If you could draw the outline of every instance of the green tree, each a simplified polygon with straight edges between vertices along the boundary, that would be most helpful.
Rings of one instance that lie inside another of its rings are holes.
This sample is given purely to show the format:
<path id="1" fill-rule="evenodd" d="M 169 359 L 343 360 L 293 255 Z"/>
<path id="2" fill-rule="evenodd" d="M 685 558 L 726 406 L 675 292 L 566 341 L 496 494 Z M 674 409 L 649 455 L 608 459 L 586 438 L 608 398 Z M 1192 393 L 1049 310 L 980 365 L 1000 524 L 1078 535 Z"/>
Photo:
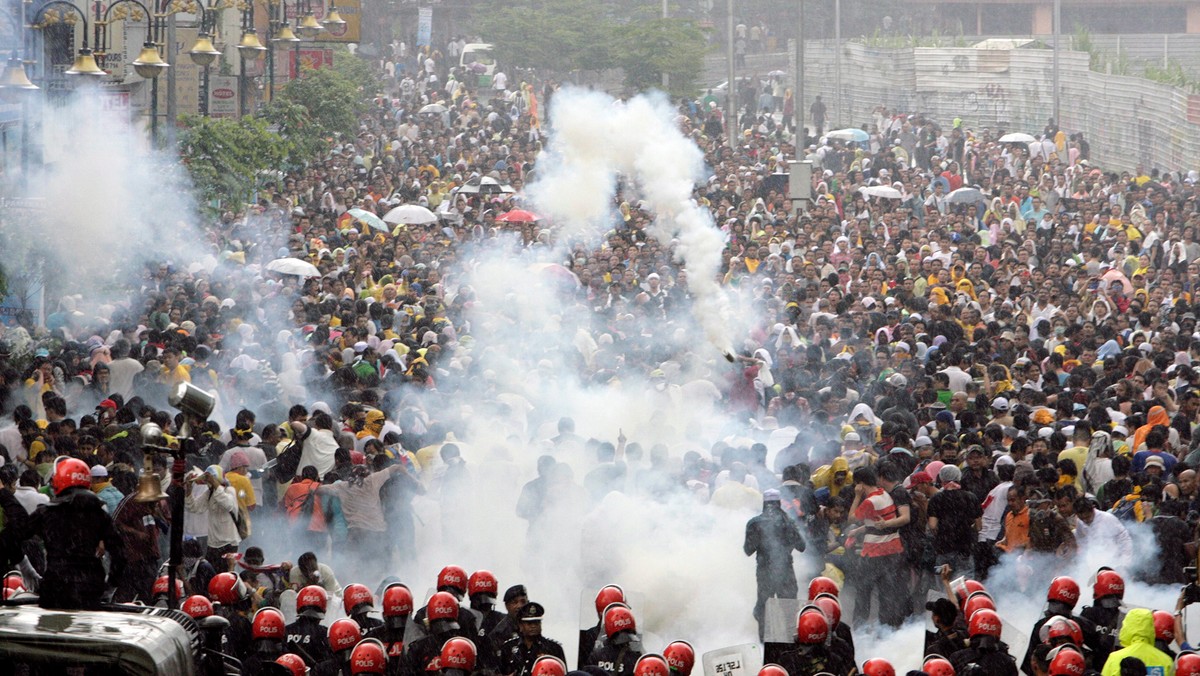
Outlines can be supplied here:
<path id="1" fill-rule="evenodd" d="M 335 134 L 354 135 L 358 127 L 358 117 L 365 109 L 367 104 L 360 89 L 361 83 L 354 80 L 335 67 L 305 71 L 299 78 L 289 82 L 283 90 L 279 98 L 305 108 L 314 127 L 309 131 L 321 137 L 331 137 Z"/>
<path id="2" fill-rule="evenodd" d="M 263 109 L 259 114 L 286 143 L 287 163 L 293 166 L 302 165 L 317 157 L 329 148 L 329 143 L 316 126 L 306 108 L 285 97 L 278 97 Z"/>
<path id="3" fill-rule="evenodd" d="M 639 91 L 661 86 L 661 77 L 664 72 L 669 75 L 670 93 L 674 95 L 689 95 L 694 93 L 696 80 L 702 69 L 704 56 L 707 48 L 705 34 L 690 20 L 658 18 L 653 20 L 634 22 L 622 27 L 618 34 L 621 45 L 615 62 L 624 70 L 626 86 Z"/>
<path id="4" fill-rule="evenodd" d="M 260 172 L 277 169 L 289 158 L 290 144 L 280 135 L 270 130 L 266 120 L 252 117 L 239 119 L 184 116 L 182 120 L 184 127 L 179 136 L 179 149 L 182 162 L 187 169 L 199 194 L 204 200 L 218 205 L 245 201 L 255 189 Z"/>
<path id="5" fill-rule="evenodd" d="M 504 67 L 544 68 L 550 63 L 552 68 L 561 72 L 604 69 L 613 66 L 613 36 L 618 24 L 607 14 L 602 4 L 583 0 L 525 0 L 515 3 L 493 0 L 475 14 L 473 30 L 495 45 L 497 59 Z"/>

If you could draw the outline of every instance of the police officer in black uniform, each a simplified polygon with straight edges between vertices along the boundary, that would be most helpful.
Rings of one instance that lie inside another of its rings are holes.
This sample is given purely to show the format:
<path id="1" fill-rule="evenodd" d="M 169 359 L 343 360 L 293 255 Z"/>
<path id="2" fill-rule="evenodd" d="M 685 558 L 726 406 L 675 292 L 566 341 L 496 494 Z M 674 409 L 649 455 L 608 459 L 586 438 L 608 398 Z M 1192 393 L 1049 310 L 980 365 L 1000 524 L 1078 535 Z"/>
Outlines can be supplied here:
<path id="1" fill-rule="evenodd" d="M 382 591 L 383 619 L 382 625 L 367 632 L 367 637 L 378 639 L 383 645 L 388 660 L 386 676 L 399 676 L 402 670 L 406 628 L 411 614 L 412 604 L 411 593 L 406 586 L 397 581 L 390 584 Z"/>
<path id="2" fill-rule="evenodd" d="M 320 622 L 325 616 L 324 608 L 314 605 L 306 605 L 302 607 L 299 604 L 304 603 L 303 596 L 304 589 L 300 591 L 302 595 L 298 600 L 298 614 L 296 621 L 287 626 L 285 651 L 299 655 L 310 668 L 328 660 L 333 655 L 328 643 L 328 628 Z"/>
<path id="3" fill-rule="evenodd" d="M 39 589 L 39 606 L 49 609 L 99 610 L 108 585 L 102 561 L 97 552 L 101 543 L 110 558 L 110 580 L 120 580 L 124 569 L 123 542 L 101 500 L 90 489 L 90 468 L 81 459 L 70 458 L 59 461 L 55 466 L 52 484 L 56 497 L 19 523 L 10 523 L 7 535 L 16 543 L 38 535 L 45 544 L 47 567 Z M 5 509 L 5 515 L 21 517 L 20 510 Z"/>
<path id="4" fill-rule="evenodd" d="M 565 654 L 561 645 L 557 642 L 542 636 L 542 622 L 544 615 L 544 608 L 540 603 L 529 602 L 517 612 L 518 636 L 507 641 L 500 646 L 498 654 L 499 673 L 512 676 L 530 676 L 535 660 L 544 655 L 549 655 L 565 661 Z"/>
<path id="5" fill-rule="evenodd" d="M 496 597 L 494 593 L 477 592 L 469 594 L 471 612 L 476 615 L 478 629 L 477 634 L 472 640 L 478 648 L 478 661 L 481 668 L 495 668 L 493 659 L 503 641 L 496 643 L 491 642 L 490 635 L 501 623 L 508 619 L 508 615 L 495 610 Z M 482 573 L 477 573 L 471 576 L 472 582 Z M 469 589 L 473 583 L 469 582 Z"/>
<path id="6" fill-rule="evenodd" d="M 465 636 L 459 622 L 452 620 L 439 620 L 427 622 L 429 634 L 414 642 L 405 646 L 402 666 L 400 672 L 404 676 L 425 676 L 428 665 L 436 658 L 440 656 L 443 645 L 450 639 L 455 637 L 472 638 Z"/>
<path id="7" fill-rule="evenodd" d="M 603 642 L 593 650 L 586 665 L 581 665 L 581 669 L 591 666 L 596 666 L 615 676 L 633 675 L 638 660 L 643 653 L 640 639 L 637 634 L 632 614 L 624 604 L 612 604 L 605 612 L 604 624 L 606 637 Z M 620 618 L 613 622 L 614 617 Z"/>
<path id="8" fill-rule="evenodd" d="M 1008 646 L 1000 640 L 1002 625 L 999 617 L 993 610 L 976 610 L 968 622 L 969 646 L 952 654 L 949 659 L 958 674 L 970 673 L 976 671 L 987 676 L 1019 676 L 1015 659 L 1008 653 Z"/>
<path id="9" fill-rule="evenodd" d="M 484 664 L 488 665 L 494 659 L 499 647 L 509 640 L 519 635 L 517 629 L 517 614 L 528 602 L 528 595 L 524 585 L 515 585 L 508 588 L 504 593 L 503 600 L 507 613 L 488 634 L 488 644 L 496 649 L 488 656 Z"/>

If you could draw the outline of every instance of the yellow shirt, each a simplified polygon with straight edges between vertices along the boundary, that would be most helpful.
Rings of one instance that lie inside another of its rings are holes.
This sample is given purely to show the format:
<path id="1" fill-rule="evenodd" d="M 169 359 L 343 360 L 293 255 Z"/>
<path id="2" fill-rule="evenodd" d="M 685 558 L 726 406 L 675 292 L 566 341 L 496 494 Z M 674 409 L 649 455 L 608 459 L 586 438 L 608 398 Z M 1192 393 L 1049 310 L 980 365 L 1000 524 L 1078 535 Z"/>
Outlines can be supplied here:
<path id="1" fill-rule="evenodd" d="M 234 472 L 227 472 L 225 477 L 229 483 L 234 489 L 237 496 L 239 506 L 247 510 L 257 504 L 255 492 L 249 478 L 247 476 Z"/>
<path id="2" fill-rule="evenodd" d="M 186 366 L 179 364 L 173 371 L 164 366 L 163 375 L 163 381 L 169 386 L 174 386 L 181 382 L 191 382 L 190 370 Z"/>
<path id="3" fill-rule="evenodd" d="M 1059 453 L 1058 460 L 1067 459 L 1072 461 L 1076 467 L 1077 473 L 1075 484 L 1077 489 L 1081 492 L 1083 491 L 1082 478 L 1088 452 L 1088 447 L 1084 446 L 1075 446 L 1075 447 L 1064 450 Z"/>

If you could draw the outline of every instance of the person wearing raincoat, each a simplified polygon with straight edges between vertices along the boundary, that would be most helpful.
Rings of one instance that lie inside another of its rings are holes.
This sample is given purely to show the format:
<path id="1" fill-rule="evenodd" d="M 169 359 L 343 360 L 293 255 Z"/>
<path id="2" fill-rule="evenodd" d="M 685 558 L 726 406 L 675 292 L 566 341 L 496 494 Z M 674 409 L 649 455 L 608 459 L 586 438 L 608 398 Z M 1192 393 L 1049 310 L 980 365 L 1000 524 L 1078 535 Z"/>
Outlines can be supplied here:
<path id="1" fill-rule="evenodd" d="M 1102 676 L 1121 676 L 1121 661 L 1128 657 L 1138 658 L 1146 665 L 1146 674 L 1157 674 L 1169 676 L 1173 673 L 1173 661 L 1167 654 L 1157 649 L 1154 644 L 1155 634 L 1152 611 L 1144 608 L 1134 608 L 1127 613 L 1122 623 L 1119 636 L 1120 644 L 1124 647 L 1111 653 L 1103 667 Z"/>
<path id="2" fill-rule="evenodd" d="M 828 492 L 830 497 L 838 497 L 841 491 L 846 488 L 852 486 L 852 477 L 849 470 L 849 463 L 845 457 L 837 457 L 830 464 L 820 467 L 813 473 L 812 482 L 814 489 L 819 492 L 823 489 Z"/>

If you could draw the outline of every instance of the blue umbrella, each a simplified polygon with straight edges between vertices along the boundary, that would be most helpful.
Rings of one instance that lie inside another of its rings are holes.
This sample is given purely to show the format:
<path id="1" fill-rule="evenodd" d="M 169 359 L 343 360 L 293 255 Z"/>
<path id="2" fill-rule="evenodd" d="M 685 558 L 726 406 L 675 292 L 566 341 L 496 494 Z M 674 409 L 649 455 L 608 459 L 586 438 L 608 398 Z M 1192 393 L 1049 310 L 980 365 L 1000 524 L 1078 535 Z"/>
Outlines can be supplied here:
<path id="1" fill-rule="evenodd" d="M 865 131 L 855 128 L 847 128 L 832 131 L 825 134 L 826 138 L 839 140 L 847 142 L 854 142 L 861 143 L 869 140 L 869 136 Z"/>

